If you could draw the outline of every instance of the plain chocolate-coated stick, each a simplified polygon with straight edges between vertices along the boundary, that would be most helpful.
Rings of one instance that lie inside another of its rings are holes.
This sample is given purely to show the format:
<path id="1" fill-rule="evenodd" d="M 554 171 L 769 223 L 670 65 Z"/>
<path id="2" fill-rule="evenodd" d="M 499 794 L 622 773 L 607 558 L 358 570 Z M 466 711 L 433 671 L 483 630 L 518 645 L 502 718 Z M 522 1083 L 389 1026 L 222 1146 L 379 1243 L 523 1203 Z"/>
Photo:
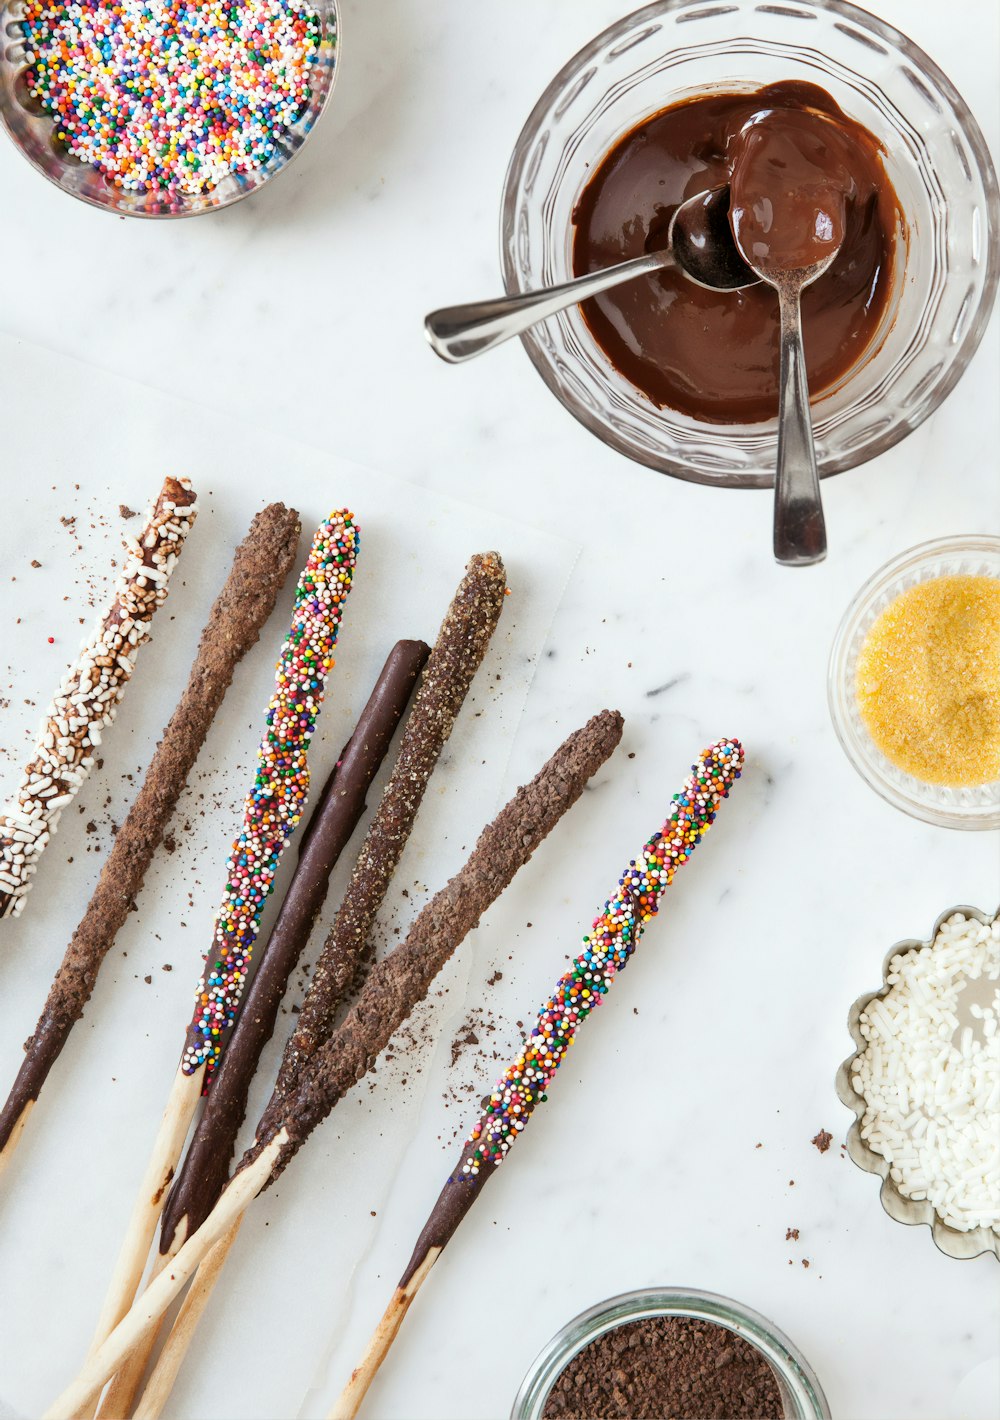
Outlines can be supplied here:
<path id="1" fill-rule="evenodd" d="M 325 786 L 302 839 L 297 867 L 232 1035 L 209 1090 L 204 1111 L 168 1199 L 161 1224 L 160 1253 L 168 1253 L 201 1225 L 227 1182 L 238 1131 L 243 1122 L 249 1089 L 262 1051 L 272 1034 L 288 981 L 326 897 L 330 875 L 365 810 L 367 794 L 405 711 L 430 649 L 423 641 L 403 640 L 394 646 L 354 731 Z"/>
<path id="2" fill-rule="evenodd" d="M 211 1084 L 204 1109 L 166 1203 L 162 1219 L 158 1264 L 170 1258 L 210 1212 L 226 1183 L 237 1136 L 244 1119 L 249 1090 L 263 1050 L 272 1035 L 287 984 L 326 898 L 330 876 L 365 810 L 367 794 L 408 705 L 430 649 L 423 641 L 403 640 L 392 649 L 354 731 L 323 788 L 302 836 L 295 872 Z M 114 1379 L 99 1409 L 100 1420 L 114 1420 L 132 1414 L 132 1404 L 156 1338 L 155 1331 L 129 1358 Z"/>
<path id="3" fill-rule="evenodd" d="M 506 596 L 506 575 L 502 560 L 496 552 L 473 555 L 443 619 L 404 730 L 396 762 L 370 824 L 336 916 L 319 955 L 306 997 L 286 1045 L 272 1095 L 256 1131 L 259 1136 L 270 1118 L 279 1117 L 301 1073 L 333 1029 L 338 1011 L 350 993 L 370 953 L 370 935 L 393 875 L 412 832 L 430 780 L 498 624 Z M 166 1400 L 193 1333 L 238 1231 L 238 1225 L 216 1246 L 185 1303 L 158 1360 L 136 1415 L 155 1420 Z"/>

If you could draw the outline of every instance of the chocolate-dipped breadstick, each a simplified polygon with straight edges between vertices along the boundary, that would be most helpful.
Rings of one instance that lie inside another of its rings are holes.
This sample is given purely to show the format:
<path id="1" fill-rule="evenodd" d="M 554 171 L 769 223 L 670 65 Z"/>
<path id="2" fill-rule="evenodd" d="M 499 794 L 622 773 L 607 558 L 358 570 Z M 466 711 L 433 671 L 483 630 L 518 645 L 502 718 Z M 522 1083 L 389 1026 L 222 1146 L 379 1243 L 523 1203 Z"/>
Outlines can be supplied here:
<path id="1" fill-rule="evenodd" d="M 340 1026 L 314 1056 L 286 1105 L 279 1127 L 289 1137 L 273 1167 L 269 1182 L 273 1182 L 320 1122 L 371 1067 L 392 1036 L 426 994 L 434 978 L 562 816 L 583 792 L 584 786 L 620 742 L 624 723 L 619 713 L 605 709 L 567 739 L 528 786 L 522 787 L 480 836 L 466 864 L 421 910 L 402 944 L 374 966 L 358 1000 Z M 263 1129 L 240 1163 L 241 1170 L 253 1162 L 278 1131 Z"/>
<path id="2" fill-rule="evenodd" d="M 148 627 L 156 610 L 166 599 L 170 577 L 198 511 L 195 493 L 186 479 L 167 478 L 137 540 L 128 543 L 126 560 L 110 606 L 84 643 L 43 718 L 32 758 L 23 771 L 16 795 L 0 813 L 0 918 L 20 915 L 41 854 L 55 831 L 62 812 L 72 800 L 93 765 L 102 730 L 111 724 L 134 667 L 138 648 L 148 637 Z"/>
<path id="3" fill-rule="evenodd" d="M 473 555 L 443 620 L 404 733 L 397 761 L 368 831 L 338 913 L 323 948 L 294 1031 L 287 1042 L 274 1091 L 256 1132 L 259 1136 L 280 1113 L 302 1069 L 332 1029 L 337 1009 L 355 982 L 364 960 L 370 934 L 391 878 L 411 832 L 429 780 L 480 665 L 501 614 L 506 594 L 506 573 L 498 553 Z M 168 1393 L 188 1340 L 183 1328 L 175 1328 L 157 1366 L 153 1389 Z M 161 1238 L 161 1257 L 185 1239 L 172 1236 L 176 1216 L 168 1203 Z M 216 1277 L 224 1261 L 226 1243 L 220 1243 L 212 1268 Z M 209 1292 L 203 1285 L 198 1288 L 202 1306 L 207 1305 Z M 142 1408 L 153 1413 L 153 1402 L 144 1398 Z M 188 1234 L 201 1221 L 189 1219 Z M 191 1308 L 186 1305 L 185 1321 L 190 1321 Z M 125 1368 L 131 1374 L 139 1360 Z M 124 1391 L 129 1377 L 120 1382 Z"/>
<path id="4" fill-rule="evenodd" d="M 681 791 L 674 796 L 671 812 L 664 824 L 623 872 L 618 885 L 584 939 L 581 951 L 541 1009 L 526 1045 L 493 1088 L 419 1237 L 410 1260 L 363 1359 L 327 1420 L 353 1419 L 416 1294 L 440 1254 L 528 1122 L 536 1106 L 548 1099 L 545 1093 L 584 1021 L 605 997 L 619 972 L 626 966 L 648 921 L 657 913 L 663 893 L 713 823 L 718 807 L 742 772 L 743 750 L 737 740 L 721 740 L 703 753 Z"/>
<path id="5" fill-rule="evenodd" d="M 35 1099 L 93 991 L 99 970 L 139 894 L 147 871 L 239 662 L 256 643 L 294 561 L 299 533 L 298 513 L 276 502 L 257 514 L 235 555 L 230 573 L 209 615 L 186 686 L 153 757 L 140 790 L 116 838 L 85 913 L 72 938 L 52 986 L 13 1087 L 0 1115 L 0 1170 L 9 1162 Z"/>
<path id="6" fill-rule="evenodd" d="M 365 1073 L 417 1003 L 423 999 L 434 976 L 566 812 L 620 741 L 623 721 L 618 712 L 604 711 L 569 737 L 537 774 L 482 832 L 467 863 L 418 915 L 403 944 L 373 968 L 356 1004 L 303 1072 L 280 1126 L 269 1138 L 258 1140 L 245 1156 L 211 1214 L 155 1279 L 47 1413 L 44 1420 L 69 1420 L 146 1336 L 217 1242 L 227 1235 L 261 1190 L 274 1180 L 316 1126 Z"/>
<path id="7" fill-rule="evenodd" d="M 473 556 L 444 618 L 409 717 L 398 758 L 363 845 L 337 917 L 325 943 L 294 1030 L 286 1045 L 275 1088 L 257 1131 L 266 1133 L 282 1113 L 283 1105 L 308 1061 L 329 1035 L 335 1016 L 364 960 L 372 927 L 415 821 L 427 785 L 496 628 L 506 596 L 506 572 L 496 551 Z"/>
<path id="8" fill-rule="evenodd" d="M 231 849 L 222 902 L 216 915 L 212 939 L 179 1066 L 95 1334 L 94 1346 L 98 1345 L 127 1310 L 139 1284 L 159 1215 L 205 1081 L 218 1063 L 227 1034 L 234 1023 L 260 921 L 280 858 L 300 820 L 309 782 L 307 754 L 322 702 L 344 607 L 352 582 L 359 535 L 351 513 L 337 511 L 321 524 L 314 537 L 306 566 L 298 580 L 291 626 L 276 667 L 274 692 L 268 705 L 254 783 L 245 800 L 242 828 Z"/>
<path id="9" fill-rule="evenodd" d="M 301 835 L 296 870 L 241 1007 L 239 1016 L 212 1081 L 203 1112 L 167 1199 L 161 1222 L 159 1257 L 170 1258 L 210 1212 L 227 1182 L 237 1135 L 243 1121 L 249 1089 L 263 1049 L 270 1039 L 291 973 L 307 941 L 326 896 L 331 873 L 364 812 L 366 796 L 408 704 L 430 648 L 422 641 L 399 641 L 391 652 L 353 733 L 345 745 Z M 153 1333 L 117 1373 L 103 1400 L 98 1414 L 105 1420 L 131 1415 L 133 1402 L 156 1337 Z"/>
<path id="10" fill-rule="evenodd" d="M 228 1179 L 235 1141 L 245 1113 L 248 1092 L 263 1048 L 271 1037 L 288 981 L 325 899 L 331 873 L 364 812 L 366 796 L 405 711 L 430 649 L 423 641 L 399 641 L 392 650 L 352 736 L 343 749 L 301 837 L 298 865 L 241 1009 L 240 1016 L 208 1092 L 205 1107 L 169 1195 L 161 1222 L 160 1253 L 171 1252 L 205 1220 Z"/>

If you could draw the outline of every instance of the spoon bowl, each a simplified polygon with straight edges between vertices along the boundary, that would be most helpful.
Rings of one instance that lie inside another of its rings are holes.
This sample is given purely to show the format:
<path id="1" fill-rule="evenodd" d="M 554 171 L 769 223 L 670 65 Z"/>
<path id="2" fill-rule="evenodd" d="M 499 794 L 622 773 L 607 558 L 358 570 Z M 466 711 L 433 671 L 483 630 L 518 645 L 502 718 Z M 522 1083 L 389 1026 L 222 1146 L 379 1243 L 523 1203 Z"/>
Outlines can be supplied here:
<path id="1" fill-rule="evenodd" d="M 668 245 L 676 264 L 690 280 L 705 288 L 720 290 L 734 290 L 757 284 L 762 279 L 747 263 L 735 239 L 730 221 L 730 188 L 726 185 L 712 189 L 688 199 L 678 207 L 671 218 L 668 230 Z"/>
<path id="2" fill-rule="evenodd" d="M 730 290 L 755 284 L 759 280 L 738 251 L 729 222 L 729 188 L 724 186 L 694 196 L 678 206 L 669 223 L 663 245 L 652 235 L 653 248 L 645 255 L 541 290 L 439 309 L 425 317 L 425 332 L 433 350 L 448 363 L 459 363 L 490 350 L 564 309 L 639 276 L 675 265 L 697 284 L 711 289 Z"/>

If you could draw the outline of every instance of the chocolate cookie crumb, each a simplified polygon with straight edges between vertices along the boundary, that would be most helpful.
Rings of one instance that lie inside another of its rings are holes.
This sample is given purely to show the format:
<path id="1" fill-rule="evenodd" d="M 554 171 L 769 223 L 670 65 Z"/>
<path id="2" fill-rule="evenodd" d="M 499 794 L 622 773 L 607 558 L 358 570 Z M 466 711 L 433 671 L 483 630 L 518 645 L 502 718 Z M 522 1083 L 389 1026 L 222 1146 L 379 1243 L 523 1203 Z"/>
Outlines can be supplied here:
<path id="1" fill-rule="evenodd" d="M 778 1420 L 783 1411 L 775 1373 L 761 1354 L 746 1341 L 721 1326 L 689 1318 L 653 1317 L 621 1325 L 597 1339 L 574 1357 L 558 1377 L 544 1405 L 543 1420 L 661 1420 L 668 1416 L 673 1420 Z"/>
<path id="2" fill-rule="evenodd" d="M 119 505 L 119 514 L 124 520 L 128 520 L 137 516 L 136 512 L 123 503 Z"/>
<path id="3" fill-rule="evenodd" d="M 798 1240 L 800 1235 L 799 1229 L 790 1227 L 786 1231 L 785 1240 Z"/>
<path id="4" fill-rule="evenodd" d="M 821 1129 L 819 1132 L 811 1141 L 820 1153 L 825 1153 L 830 1147 L 832 1140 L 832 1136 L 828 1131 Z"/>

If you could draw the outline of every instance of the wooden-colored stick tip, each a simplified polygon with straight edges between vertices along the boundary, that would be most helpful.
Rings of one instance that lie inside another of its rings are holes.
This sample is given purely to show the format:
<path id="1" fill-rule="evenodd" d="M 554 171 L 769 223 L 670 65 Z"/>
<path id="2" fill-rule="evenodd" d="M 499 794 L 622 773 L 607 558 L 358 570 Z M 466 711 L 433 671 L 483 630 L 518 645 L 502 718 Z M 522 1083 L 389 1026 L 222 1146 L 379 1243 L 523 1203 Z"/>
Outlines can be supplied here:
<path id="1" fill-rule="evenodd" d="M 354 1370 L 349 1381 L 328 1415 L 327 1420 L 353 1420 L 390 1349 L 411 1304 L 441 1252 L 441 1248 L 433 1247 L 428 1253 L 405 1286 L 397 1287 L 360 1363 Z"/>
<path id="2" fill-rule="evenodd" d="M 0 1152 L 0 1177 L 1 1179 L 12 1160 L 24 1131 L 29 1116 L 34 1105 L 34 1099 L 28 1101 L 17 1119 L 6 1143 Z"/>

